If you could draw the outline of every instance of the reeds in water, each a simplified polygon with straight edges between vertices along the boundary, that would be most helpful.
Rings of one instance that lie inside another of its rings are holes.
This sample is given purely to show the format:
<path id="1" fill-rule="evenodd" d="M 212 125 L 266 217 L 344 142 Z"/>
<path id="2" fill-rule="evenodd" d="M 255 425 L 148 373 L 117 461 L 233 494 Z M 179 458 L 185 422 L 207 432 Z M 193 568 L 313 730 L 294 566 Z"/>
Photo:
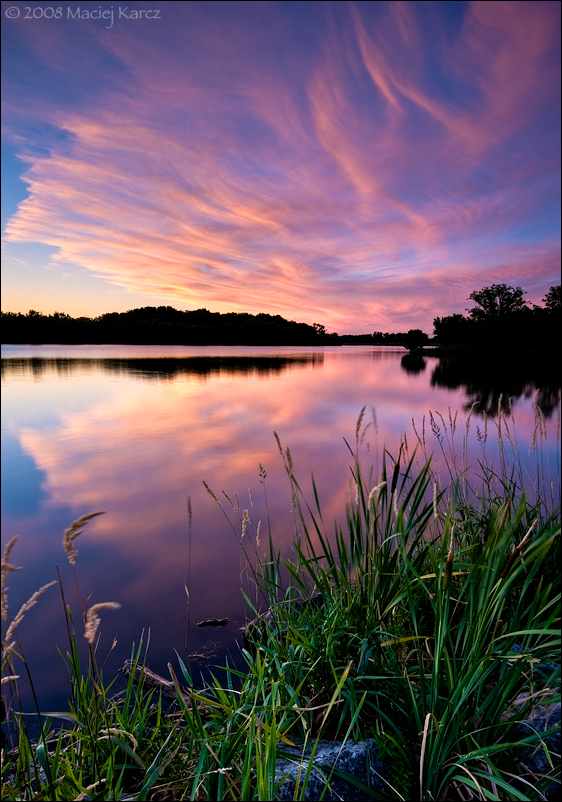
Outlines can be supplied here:
<path id="1" fill-rule="evenodd" d="M 227 497 L 235 532 L 256 593 L 270 606 L 266 624 L 256 627 L 243 672 L 226 666 L 226 682 L 215 679 L 201 690 L 194 689 L 188 665 L 178 656 L 180 671 L 191 692 L 186 693 L 170 665 L 178 706 L 170 711 L 154 689 L 143 688 L 142 643 L 134 650 L 126 689 L 113 695 L 96 663 L 98 611 L 117 605 L 105 603 L 82 609 L 90 654 L 89 667 L 81 668 L 71 611 L 65 606 L 69 637 L 67 660 L 73 693 L 69 712 L 43 714 L 39 744 L 32 744 L 21 724 L 17 754 L 2 767 L 2 797 L 13 799 L 199 799 L 278 799 L 283 778 L 276 773 L 276 762 L 287 746 L 316 751 L 320 738 L 375 739 L 379 756 L 386 760 L 391 771 L 370 794 L 376 799 L 539 799 L 559 774 L 559 763 L 549 744 L 556 727 L 521 735 L 521 726 L 531 712 L 559 701 L 560 672 L 559 477 L 553 476 L 539 410 L 530 463 L 522 459 L 511 411 L 509 421 L 499 406 L 495 447 L 490 441 L 487 422 L 475 432 L 483 453 L 473 466 L 470 462 L 470 413 L 459 448 L 454 440 L 462 431 L 456 416 L 430 415 L 430 426 L 438 451 L 432 456 L 423 421 L 416 432 L 417 448 L 409 450 L 406 436 L 395 460 L 385 451 L 378 475 L 363 469 L 361 451 L 367 432 L 360 414 L 352 455 L 352 485 L 344 522 L 328 532 L 322 519 L 317 488 L 312 481 L 314 507 L 308 503 L 297 479 L 291 454 L 278 443 L 288 476 L 295 532 L 292 554 L 284 558 L 274 546 L 275 528 L 266 505 L 267 533 L 260 538 L 257 510 L 250 494 L 250 510 L 242 509 L 236 495 Z M 74 572 L 76 562 L 75 537 L 93 515 L 85 515 L 65 531 L 65 548 Z M 542 773 L 527 768 L 527 754 L 537 747 L 543 749 L 550 766 Z M 4 688 L 15 685 L 14 651 L 3 657 Z M 2 611 L 7 610 L 5 579 L 14 568 L 9 561 L 12 540 L 2 562 Z M 303 787 L 294 793 L 303 799 L 312 762 L 302 766 Z M 53 719 L 66 723 L 57 733 L 51 729 Z M 209 488 L 212 497 L 228 518 L 228 510 Z M 265 490 L 266 472 L 260 465 L 260 480 Z"/>

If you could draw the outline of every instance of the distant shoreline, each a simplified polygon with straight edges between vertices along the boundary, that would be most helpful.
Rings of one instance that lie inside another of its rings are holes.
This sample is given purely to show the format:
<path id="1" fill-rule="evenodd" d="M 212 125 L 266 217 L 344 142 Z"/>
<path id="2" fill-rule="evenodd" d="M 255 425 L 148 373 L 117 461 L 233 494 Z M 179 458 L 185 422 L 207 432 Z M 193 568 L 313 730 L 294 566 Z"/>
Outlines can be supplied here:
<path id="1" fill-rule="evenodd" d="M 401 348 L 406 353 L 429 357 L 466 358 L 489 358 L 501 356 L 530 358 L 535 357 L 552 357 L 559 351 L 554 345 L 543 348 L 529 348 L 497 346 L 484 347 L 482 343 L 466 344 L 428 345 L 418 349 L 409 349 L 400 343 L 365 342 L 366 335 L 337 335 L 339 340 L 350 337 L 357 337 L 362 342 L 349 342 L 333 341 L 325 343 L 321 342 L 257 342 L 253 341 L 233 342 L 225 342 L 221 340 L 206 342 L 155 341 L 126 339 L 118 340 L 82 340 L 78 341 L 60 340 L 28 340 L 14 341 L 2 340 L 1 345 L 26 347 L 37 346 L 57 347 L 72 346 L 127 346 L 150 347 L 203 347 L 207 348 L 220 347 L 250 347 L 259 348 L 286 347 L 312 347 L 316 348 L 368 346 L 390 348 Z"/>
<path id="2" fill-rule="evenodd" d="M 404 345 L 408 336 L 407 332 L 389 333 L 377 332 L 353 335 L 330 332 L 320 323 L 308 324 L 286 319 L 279 315 L 240 313 L 220 313 L 202 309 L 183 311 L 164 306 L 139 308 L 121 312 L 110 312 L 94 318 L 82 317 L 74 318 L 60 311 L 48 316 L 31 309 L 27 314 L 7 312 L 1 312 L 2 329 L 1 333 L 2 341 L 7 344 L 64 345 L 147 345 L 226 346 L 230 345 L 257 346 L 393 345 Z M 428 336 L 419 331 L 427 342 Z"/>

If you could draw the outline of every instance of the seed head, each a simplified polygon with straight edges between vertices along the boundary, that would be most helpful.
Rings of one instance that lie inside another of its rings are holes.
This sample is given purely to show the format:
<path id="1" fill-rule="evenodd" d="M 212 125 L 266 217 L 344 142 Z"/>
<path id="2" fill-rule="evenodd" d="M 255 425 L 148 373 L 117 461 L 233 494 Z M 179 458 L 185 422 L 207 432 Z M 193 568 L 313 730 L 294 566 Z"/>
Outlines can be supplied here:
<path id="1" fill-rule="evenodd" d="M 45 591 L 56 583 L 54 580 L 41 588 L 32 595 L 28 601 L 24 603 L 13 620 L 10 624 L 6 632 L 5 639 L 5 654 L 13 650 L 15 644 L 10 642 L 11 637 L 27 612 L 35 605 L 38 599 Z"/>
<path id="2" fill-rule="evenodd" d="M 93 644 L 100 623 L 100 619 L 97 613 L 103 609 L 118 609 L 122 606 L 118 603 L 112 602 L 108 602 L 104 603 L 100 603 L 92 606 L 87 613 L 85 631 L 85 636 L 89 643 Z"/>
<path id="3" fill-rule="evenodd" d="M 74 548 L 73 542 L 83 531 L 85 526 L 91 518 L 104 514 L 104 510 L 88 514 L 82 516 L 78 519 L 71 523 L 70 527 L 64 531 L 63 541 L 62 543 L 70 564 L 74 567 L 78 553 Z"/>
<path id="4" fill-rule="evenodd" d="M 6 579 L 9 572 L 21 570 L 21 568 L 10 564 L 9 560 L 11 551 L 17 539 L 16 535 L 6 544 L 1 562 L 1 590 L 0 594 L 1 602 L 1 616 L 3 621 L 7 621 L 8 619 L 7 594 Z"/>

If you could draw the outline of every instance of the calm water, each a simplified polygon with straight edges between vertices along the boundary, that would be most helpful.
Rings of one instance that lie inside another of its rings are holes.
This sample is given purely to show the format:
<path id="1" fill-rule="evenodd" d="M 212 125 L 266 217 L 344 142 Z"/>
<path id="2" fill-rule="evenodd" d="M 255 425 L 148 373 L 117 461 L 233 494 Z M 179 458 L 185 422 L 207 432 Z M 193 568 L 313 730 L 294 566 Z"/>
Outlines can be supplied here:
<path id="1" fill-rule="evenodd" d="M 166 663 L 185 653 L 186 630 L 189 652 L 207 652 L 209 665 L 219 662 L 226 649 L 237 660 L 239 628 L 244 622 L 238 540 L 203 485 L 204 479 L 219 496 L 223 490 L 249 510 L 252 534 L 259 520 L 265 533 L 263 489 L 258 476 L 260 463 L 267 471 L 266 487 L 275 543 L 287 552 L 292 536 L 291 498 L 273 432 L 290 448 L 301 485 L 308 493 L 313 470 L 326 523 L 343 516 L 349 492 L 349 452 L 343 438 L 353 443 L 358 412 L 366 405 L 368 421 L 375 409 L 377 426 L 369 430 L 370 452 L 364 456 L 378 466 L 384 447 L 396 455 L 403 433 L 414 446 L 413 417 L 421 434 L 422 418 L 430 412 L 458 413 L 457 441 L 460 446 L 468 411 L 473 404 L 471 461 L 482 455 L 476 432 L 484 433 L 484 412 L 488 412 L 488 459 L 497 457 L 492 439 L 500 392 L 506 407 L 511 396 L 521 453 L 526 455 L 535 424 L 535 399 L 545 412 L 551 450 L 555 451 L 559 388 L 548 372 L 535 366 L 528 376 L 508 365 L 482 366 L 412 358 L 400 347 L 298 348 L 91 346 L 2 346 L 2 528 L 4 541 L 17 534 L 11 562 L 25 569 L 9 576 L 9 605 L 12 616 L 37 588 L 56 578 L 55 564 L 59 564 L 67 597 L 77 616 L 79 611 L 71 571 L 61 545 L 63 530 L 83 513 L 105 509 L 107 514 L 94 519 L 76 542 L 79 554 L 76 567 L 84 599 L 120 602 L 121 610 L 102 612 L 100 663 L 117 636 L 118 642 L 109 659 L 105 674 L 112 677 L 144 630 L 150 632 L 149 666 L 167 676 Z M 67 674 L 56 648 L 67 649 L 60 591 L 54 586 L 28 614 L 18 630 L 44 709 L 66 709 Z M 195 623 L 207 617 L 230 617 L 226 628 L 196 628 Z M 440 459 L 438 444 L 426 419 L 426 439 Z M 189 537 L 186 498 L 191 497 L 192 531 Z M 190 625 L 187 629 L 187 585 L 190 592 Z"/>

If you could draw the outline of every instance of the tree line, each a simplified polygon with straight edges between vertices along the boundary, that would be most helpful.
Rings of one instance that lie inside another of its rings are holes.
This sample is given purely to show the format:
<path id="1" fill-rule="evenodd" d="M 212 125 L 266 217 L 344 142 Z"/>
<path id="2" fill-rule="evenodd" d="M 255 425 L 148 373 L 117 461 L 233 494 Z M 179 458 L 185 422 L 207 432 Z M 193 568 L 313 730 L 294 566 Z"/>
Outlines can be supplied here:
<path id="1" fill-rule="evenodd" d="M 169 306 L 139 308 L 122 312 L 107 313 L 94 318 L 82 317 L 74 318 L 58 311 L 48 316 L 31 309 L 27 314 L 2 312 L 2 343 L 123 344 L 227 345 L 327 345 L 337 341 L 338 334 L 328 334 L 322 325 L 299 323 L 285 319 L 279 315 L 239 313 L 218 313 L 204 309 L 182 311 Z"/>
<path id="2" fill-rule="evenodd" d="M 559 344 L 562 301 L 561 285 L 552 286 L 543 299 L 544 306 L 532 305 L 523 298 L 525 291 L 520 287 L 513 288 L 505 284 L 494 284 L 471 293 L 468 299 L 475 301 L 476 306 L 466 309 L 467 315 L 458 314 L 434 318 L 434 333 L 439 346 L 446 349 L 464 349 L 485 348 L 489 350 L 513 351 L 534 350 L 552 350 Z"/>
<path id="3" fill-rule="evenodd" d="M 120 344 L 229 345 L 382 345 L 404 345 L 409 348 L 420 347 L 428 342 L 428 336 L 419 330 L 394 333 L 375 332 L 361 335 L 340 335 L 328 332 L 322 324 L 315 323 L 311 325 L 288 320 L 279 315 L 211 312 L 206 309 L 182 311 L 169 306 L 139 308 L 120 313 L 112 312 L 94 318 L 84 317 L 75 318 L 58 311 L 48 316 L 31 309 L 27 314 L 7 312 L 1 313 L 3 343 Z"/>
<path id="4" fill-rule="evenodd" d="M 327 332 L 322 324 L 308 324 L 287 320 L 280 315 L 212 312 L 206 309 L 182 311 L 169 306 L 159 306 L 107 313 L 94 318 L 84 317 L 74 318 L 60 311 L 47 316 L 32 309 L 27 314 L 7 312 L 1 313 L 3 343 L 122 344 L 225 345 L 402 345 L 414 354 L 431 342 L 429 335 L 419 329 L 393 333 L 374 332 L 360 335 L 340 335 Z M 523 297 L 525 293 L 521 287 L 512 288 L 505 284 L 494 284 L 470 294 L 469 298 L 477 305 L 466 310 L 467 315 L 457 314 L 433 319 L 435 340 L 430 343 L 446 350 L 478 349 L 514 351 L 521 350 L 552 350 L 560 335 L 561 285 L 552 286 L 543 300 L 544 307 L 529 304 Z"/>

